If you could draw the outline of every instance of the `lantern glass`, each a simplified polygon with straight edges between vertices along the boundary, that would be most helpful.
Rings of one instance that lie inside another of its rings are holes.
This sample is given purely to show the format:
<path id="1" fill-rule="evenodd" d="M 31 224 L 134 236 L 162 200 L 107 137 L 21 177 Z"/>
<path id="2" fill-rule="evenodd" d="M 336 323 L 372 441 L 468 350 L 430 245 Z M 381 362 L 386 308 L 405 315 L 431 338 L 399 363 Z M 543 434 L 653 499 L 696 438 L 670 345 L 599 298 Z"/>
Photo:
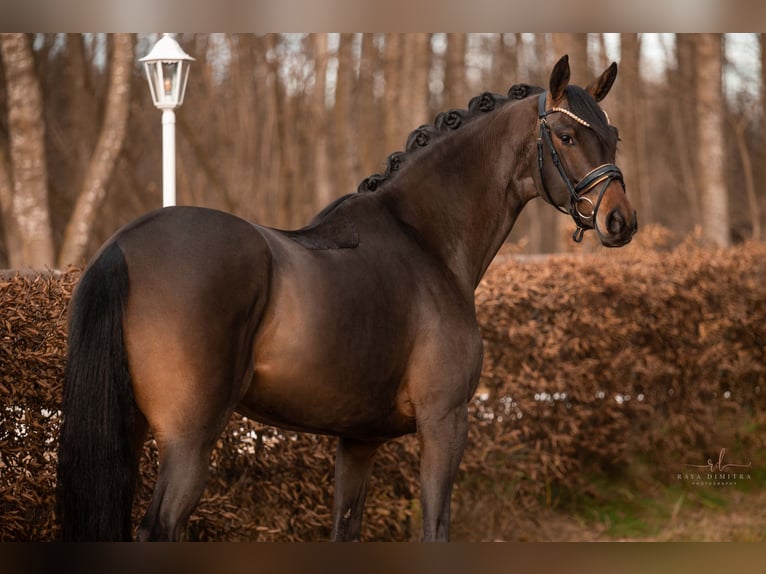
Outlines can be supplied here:
<path id="1" fill-rule="evenodd" d="M 153 102 L 156 107 L 163 109 L 172 109 L 180 106 L 183 102 L 190 65 L 188 61 L 146 61 L 145 68 Z"/>

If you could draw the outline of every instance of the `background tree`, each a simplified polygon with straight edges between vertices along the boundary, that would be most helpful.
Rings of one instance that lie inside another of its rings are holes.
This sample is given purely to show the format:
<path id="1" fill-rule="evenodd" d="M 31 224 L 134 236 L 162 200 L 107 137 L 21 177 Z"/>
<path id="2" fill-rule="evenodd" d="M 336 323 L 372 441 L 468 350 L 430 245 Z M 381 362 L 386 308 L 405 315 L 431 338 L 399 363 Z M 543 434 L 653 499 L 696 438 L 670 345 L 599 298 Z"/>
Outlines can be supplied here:
<path id="1" fill-rule="evenodd" d="M 387 155 L 403 148 L 408 133 L 422 123 L 430 123 L 440 110 L 466 106 L 470 97 L 486 90 L 504 93 L 517 81 L 546 86 L 552 61 L 568 52 L 575 82 L 586 82 L 614 58 L 620 65 L 618 81 L 604 105 L 621 133 L 618 159 L 643 228 L 654 222 L 668 227 L 680 237 L 699 226 L 718 224 L 736 241 L 752 238 L 762 224 L 766 191 L 761 185 L 766 157 L 762 110 L 766 107 L 763 36 L 745 34 L 753 53 L 726 49 L 715 70 L 698 80 L 711 59 L 696 52 L 705 38 L 699 34 L 392 34 L 181 34 L 178 38 L 184 49 L 195 57 L 184 106 L 177 112 L 178 202 L 226 210 L 266 225 L 292 228 L 305 225 L 322 206 L 341 194 L 353 192 L 363 177 L 384 169 Z M 0 108 L 0 267 L 51 266 L 84 261 L 120 226 L 161 205 L 161 125 L 136 58 L 150 50 L 158 34 L 139 34 L 130 39 L 132 55 L 128 55 L 127 38 L 109 34 L 11 34 L 1 37 Z M 537 199 L 526 208 L 509 238 L 514 248 L 531 254 L 572 250 L 570 221 Z M 707 220 L 702 217 L 703 184 L 714 180 L 700 171 L 713 166 L 711 151 L 720 139 L 724 169 L 712 199 L 728 198 L 728 222 L 721 207 L 707 207 Z M 700 120 L 716 118 L 717 135 L 703 136 Z M 720 89 L 721 77 L 740 79 Z M 651 45 L 663 47 L 665 52 L 647 51 Z"/>
<path id="2" fill-rule="evenodd" d="M 448 33 L 446 37 L 446 59 L 444 67 L 444 96 L 440 103 L 444 109 L 465 107 L 470 99 L 466 78 L 466 65 L 467 33 Z"/>
<path id="3" fill-rule="evenodd" d="M 695 92 L 693 88 L 696 84 L 695 41 L 695 34 L 675 34 L 675 55 L 666 54 L 667 60 L 673 60 L 675 65 L 667 80 L 667 100 L 669 104 L 669 113 L 670 139 L 674 144 L 665 157 L 677 165 L 678 193 L 686 199 L 686 209 L 692 221 L 699 221 L 701 213 L 695 167 L 697 158 L 693 153 L 697 127 L 696 123 Z M 677 206 L 662 206 L 665 213 L 681 211 Z M 658 133 L 657 126 L 652 133 Z"/>
<path id="4" fill-rule="evenodd" d="M 604 104 L 607 109 L 616 109 L 615 122 L 619 127 L 621 140 L 618 160 L 627 182 L 630 182 L 631 198 L 643 222 L 653 220 L 650 189 L 647 184 L 645 127 L 642 92 L 643 88 L 640 75 L 640 35 L 623 32 L 620 36 L 620 55 L 618 69 L 619 81 L 615 84 L 613 100 Z"/>
<path id="5" fill-rule="evenodd" d="M 696 42 L 696 59 L 697 81 L 696 88 L 698 137 L 696 146 L 697 158 L 698 185 L 700 190 L 701 220 L 702 229 L 706 237 L 719 246 L 724 247 L 730 244 L 729 214 L 728 197 L 724 174 L 725 156 L 723 113 L 722 58 L 722 45 L 721 34 L 707 34 L 700 34 Z"/>
<path id="6" fill-rule="evenodd" d="M 131 78 L 134 62 L 133 37 L 129 34 L 115 34 L 113 41 L 109 87 L 106 99 L 106 108 L 102 130 L 90 161 L 81 190 L 68 223 L 58 259 L 58 266 L 63 268 L 70 264 L 82 263 L 85 258 L 85 249 L 89 236 L 89 230 L 107 193 L 107 187 L 124 142 L 129 111 Z"/>
<path id="7" fill-rule="evenodd" d="M 761 33 L 757 35 L 759 39 L 760 63 L 760 101 L 759 99 L 761 114 L 760 113 L 761 120 L 758 129 L 754 130 L 761 134 L 760 141 L 760 145 L 755 147 L 761 152 L 758 155 L 760 161 L 757 162 L 760 168 L 756 176 L 762 182 L 766 177 L 766 33 Z"/>
<path id="8" fill-rule="evenodd" d="M 314 147 L 313 151 L 315 191 L 315 206 L 318 210 L 332 200 L 328 168 L 327 108 L 326 99 L 327 84 L 326 80 L 328 59 L 328 41 L 327 34 L 318 33 L 313 35 L 315 79 L 313 91 L 313 104 L 310 111 L 310 121 L 314 129 Z"/>
<path id="9" fill-rule="evenodd" d="M 5 187 L 3 204 L 4 228 L 7 236 L 8 260 L 11 267 L 40 267 L 53 265 L 54 253 L 48 204 L 47 181 L 48 177 L 45 147 L 45 129 L 42 97 L 38 81 L 34 71 L 34 61 L 30 40 L 27 34 L 0 34 L 7 98 L 10 163 L 2 160 L 5 186 L 12 185 L 10 191 Z"/>

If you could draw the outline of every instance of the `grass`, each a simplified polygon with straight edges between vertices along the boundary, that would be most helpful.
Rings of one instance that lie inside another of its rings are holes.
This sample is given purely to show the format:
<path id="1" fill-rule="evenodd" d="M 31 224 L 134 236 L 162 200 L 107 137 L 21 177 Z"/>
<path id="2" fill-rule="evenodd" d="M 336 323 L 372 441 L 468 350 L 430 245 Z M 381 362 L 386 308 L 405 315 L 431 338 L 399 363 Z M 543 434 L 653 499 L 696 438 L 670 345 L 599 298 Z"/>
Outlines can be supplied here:
<path id="1" fill-rule="evenodd" d="M 766 525 L 762 525 L 760 520 L 766 508 L 766 469 L 755 465 L 747 471 L 751 479 L 738 481 L 733 485 L 697 485 L 687 481 L 653 477 L 645 465 L 637 463 L 623 476 L 616 478 L 606 478 L 602 475 L 590 476 L 586 487 L 578 491 L 561 493 L 556 510 L 558 516 L 570 516 L 582 526 L 583 532 L 598 533 L 598 540 L 676 540 L 681 541 L 728 540 L 737 541 L 766 540 Z M 759 453 L 752 460 L 766 460 L 765 453 Z"/>

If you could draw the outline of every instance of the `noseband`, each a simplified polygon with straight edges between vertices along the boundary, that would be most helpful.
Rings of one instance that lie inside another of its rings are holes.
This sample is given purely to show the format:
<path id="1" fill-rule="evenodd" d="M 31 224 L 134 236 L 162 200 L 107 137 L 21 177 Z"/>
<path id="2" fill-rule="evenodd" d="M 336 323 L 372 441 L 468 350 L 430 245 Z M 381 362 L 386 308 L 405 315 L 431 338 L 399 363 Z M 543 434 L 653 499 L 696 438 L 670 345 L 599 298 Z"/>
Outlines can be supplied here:
<path id="1" fill-rule="evenodd" d="M 583 125 L 590 128 L 590 124 L 570 111 L 562 108 L 545 109 L 546 93 L 542 92 L 539 97 L 538 104 L 538 114 L 540 125 L 540 135 L 537 142 L 538 156 L 538 164 L 543 191 L 548 202 L 563 213 L 569 213 L 577 227 L 572 237 L 574 241 L 579 243 L 582 239 L 585 231 L 589 229 L 595 229 L 596 223 L 596 216 L 606 189 L 613 180 L 619 180 L 625 192 L 625 186 L 621 170 L 614 164 L 604 164 L 595 168 L 574 184 L 561 161 L 558 154 L 553 145 L 552 138 L 546 117 L 553 113 L 563 113 Z M 553 199 L 545 183 L 543 168 L 544 155 L 543 150 L 543 141 L 550 150 L 551 159 L 568 188 L 570 193 L 570 203 L 568 211 L 559 206 Z M 584 195 L 600 184 L 603 184 L 600 189 L 595 203 Z M 579 209 L 579 202 L 587 202 L 592 208 L 590 215 L 584 215 Z"/>

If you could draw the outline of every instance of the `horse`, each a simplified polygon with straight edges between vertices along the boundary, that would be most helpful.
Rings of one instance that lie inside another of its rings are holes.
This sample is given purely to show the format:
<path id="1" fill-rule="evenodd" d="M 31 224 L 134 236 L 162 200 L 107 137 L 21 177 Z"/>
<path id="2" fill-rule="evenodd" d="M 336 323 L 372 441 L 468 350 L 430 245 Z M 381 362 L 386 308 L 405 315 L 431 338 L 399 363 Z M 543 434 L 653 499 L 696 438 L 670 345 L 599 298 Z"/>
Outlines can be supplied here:
<path id="1" fill-rule="evenodd" d="M 618 70 L 615 62 L 584 88 L 570 84 L 569 57 L 564 56 L 552 67 L 548 90 L 518 84 L 505 96 L 486 93 L 472 100 L 468 110 L 452 110 L 412 133 L 405 151 L 390 156 L 386 172 L 367 178 L 356 191 L 334 201 L 304 228 L 291 231 L 265 227 L 217 210 L 189 206 L 167 207 L 146 214 L 117 231 L 89 261 L 73 293 L 68 316 L 68 339 L 58 456 L 56 512 L 62 540 L 132 540 L 131 514 L 140 450 L 149 430 L 156 440 L 160 467 L 151 500 L 137 530 L 137 540 L 179 540 L 205 488 L 211 451 L 233 413 L 288 430 L 337 436 L 331 540 L 359 540 L 371 460 L 382 443 L 413 432 L 418 438 L 423 541 L 449 541 L 450 498 L 466 442 L 468 404 L 478 384 L 482 362 L 482 342 L 475 312 L 474 291 L 526 203 L 537 196 L 573 217 L 576 241 L 592 229 L 605 247 L 627 244 L 637 231 L 637 219 L 615 160 L 618 135 L 598 103 L 610 92 Z"/>

